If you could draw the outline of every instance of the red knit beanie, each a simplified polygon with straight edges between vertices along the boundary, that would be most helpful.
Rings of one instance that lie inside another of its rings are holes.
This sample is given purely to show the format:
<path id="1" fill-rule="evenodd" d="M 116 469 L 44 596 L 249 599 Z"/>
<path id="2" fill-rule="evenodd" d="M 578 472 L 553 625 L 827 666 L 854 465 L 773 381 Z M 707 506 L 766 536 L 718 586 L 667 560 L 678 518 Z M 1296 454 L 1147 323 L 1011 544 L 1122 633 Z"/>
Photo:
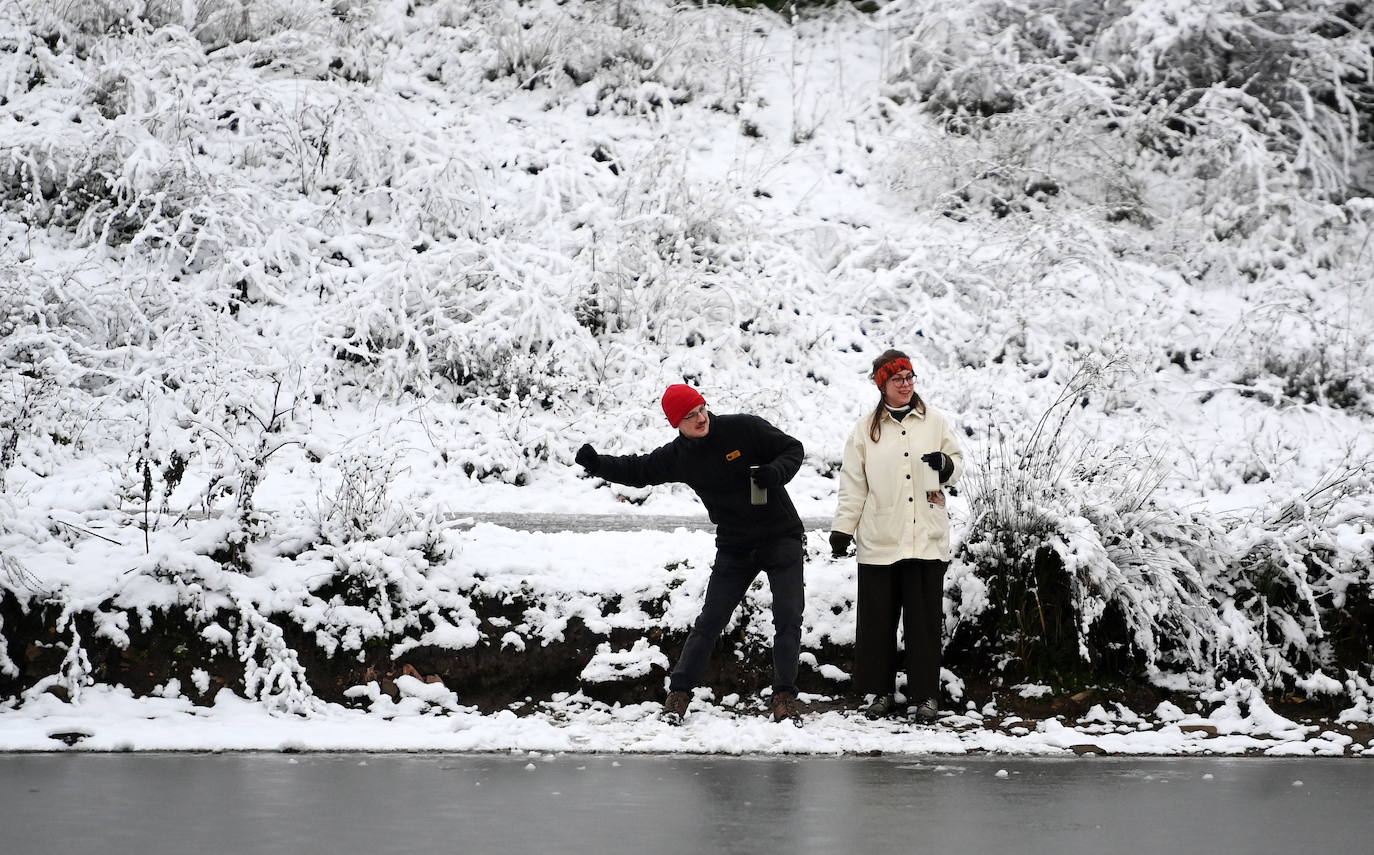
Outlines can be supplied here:
<path id="1" fill-rule="evenodd" d="M 673 384 L 666 389 L 662 397 L 662 407 L 670 425 L 676 428 L 682 421 L 689 411 L 701 405 L 705 404 L 705 400 L 699 392 L 692 387 L 684 384 Z"/>

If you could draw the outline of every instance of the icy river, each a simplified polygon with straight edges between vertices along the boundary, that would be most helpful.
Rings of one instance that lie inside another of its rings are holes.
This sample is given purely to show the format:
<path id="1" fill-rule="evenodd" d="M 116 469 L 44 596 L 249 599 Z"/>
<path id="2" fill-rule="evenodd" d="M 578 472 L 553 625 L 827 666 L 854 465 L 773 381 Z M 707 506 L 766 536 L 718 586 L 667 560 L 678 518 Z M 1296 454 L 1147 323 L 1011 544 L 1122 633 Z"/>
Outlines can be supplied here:
<path id="1" fill-rule="evenodd" d="M 540 853 L 778 853 L 929 853 L 933 855 L 1125 853 L 1365 853 L 1374 830 L 1374 765 L 1359 759 L 899 757 L 757 757 L 540 754 L 54 754 L 0 754 L 0 797 L 4 818 L 0 849 L 6 855 L 251 853 L 343 855 L 354 853 Z"/>

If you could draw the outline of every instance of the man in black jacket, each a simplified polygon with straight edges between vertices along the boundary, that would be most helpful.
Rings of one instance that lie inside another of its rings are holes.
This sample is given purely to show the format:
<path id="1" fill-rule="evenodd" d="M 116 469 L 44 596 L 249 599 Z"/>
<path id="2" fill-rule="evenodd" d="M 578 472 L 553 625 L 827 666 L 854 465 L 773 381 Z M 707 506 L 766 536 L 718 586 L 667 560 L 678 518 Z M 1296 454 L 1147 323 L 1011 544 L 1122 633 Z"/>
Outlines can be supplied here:
<path id="1" fill-rule="evenodd" d="M 803 444 L 761 418 L 746 414 L 717 416 L 709 413 L 703 396 L 689 385 L 675 384 L 666 389 L 661 402 L 669 423 L 678 430 L 680 436 L 646 455 L 611 456 L 598 454 L 589 444 L 580 447 L 575 461 L 596 477 L 635 488 L 679 481 L 697 492 L 716 528 L 716 554 L 702 607 L 670 676 L 663 717 L 673 723 L 681 723 L 716 641 L 759 571 L 767 573 L 772 594 L 774 682 L 771 709 L 774 721 L 790 720 L 800 725 L 795 682 L 798 670 L 803 604 L 803 525 L 783 485 L 794 477 L 803 459 Z M 751 496 L 751 482 L 767 494 L 757 503 Z"/>

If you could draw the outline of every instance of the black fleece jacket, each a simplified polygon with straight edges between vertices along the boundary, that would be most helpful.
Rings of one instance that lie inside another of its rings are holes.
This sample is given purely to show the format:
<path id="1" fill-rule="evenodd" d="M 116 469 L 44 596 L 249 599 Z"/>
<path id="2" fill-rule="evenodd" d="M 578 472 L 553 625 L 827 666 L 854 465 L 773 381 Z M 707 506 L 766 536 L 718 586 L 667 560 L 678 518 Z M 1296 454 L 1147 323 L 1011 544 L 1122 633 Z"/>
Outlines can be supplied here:
<path id="1" fill-rule="evenodd" d="M 803 525 L 784 486 L 769 487 L 767 504 L 751 505 L 749 467 L 757 465 L 775 468 L 783 485 L 794 478 L 805 454 L 801 442 L 776 428 L 764 419 L 749 414 L 711 415 L 708 435 L 699 439 L 681 436 L 645 455 L 599 456 L 592 475 L 633 488 L 672 482 L 685 483 L 698 494 L 717 529 L 717 547 L 750 548 L 779 537 L 803 535 Z"/>

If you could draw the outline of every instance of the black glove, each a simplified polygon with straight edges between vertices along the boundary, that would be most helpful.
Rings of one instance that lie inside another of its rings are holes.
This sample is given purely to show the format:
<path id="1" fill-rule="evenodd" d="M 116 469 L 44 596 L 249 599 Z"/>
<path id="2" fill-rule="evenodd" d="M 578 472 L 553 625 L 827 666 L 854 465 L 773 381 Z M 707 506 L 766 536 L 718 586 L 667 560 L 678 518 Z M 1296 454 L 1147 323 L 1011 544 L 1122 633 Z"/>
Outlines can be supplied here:
<path id="1" fill-rule="evenodd" d="M 764 464 L 759 466 L 751 471 L 750 476 L 755 484 L 762 488 L 768 488 L 780 486 L 782 483 L 782 476 L 778 469 L 771 465 Z"/>
<path id="2" fill-rule="evenodd" d="M 837 531 L 830 531 L 829 540 L 833 558 L 842 558 L 847 552 L 849 547 L 853 540 L 852 535 Z"/>
<path id="3" fill-rule="evenodd" d="M 925 454 L 920 459 L 934 470 L 939 473 L 939 480 L 943 482 L 947 481 L 953 473 L 954 464 L 951 458 L 947 455 L 940 451 L 936 451 Z"/>
<path id="4" fill-rule="evenodd" d="M 590 473 L 594 474 L 599 462 L 599 456 L 590 444 L 583 444 L 575 455 L 575 462 L 580 465 Z"/>

